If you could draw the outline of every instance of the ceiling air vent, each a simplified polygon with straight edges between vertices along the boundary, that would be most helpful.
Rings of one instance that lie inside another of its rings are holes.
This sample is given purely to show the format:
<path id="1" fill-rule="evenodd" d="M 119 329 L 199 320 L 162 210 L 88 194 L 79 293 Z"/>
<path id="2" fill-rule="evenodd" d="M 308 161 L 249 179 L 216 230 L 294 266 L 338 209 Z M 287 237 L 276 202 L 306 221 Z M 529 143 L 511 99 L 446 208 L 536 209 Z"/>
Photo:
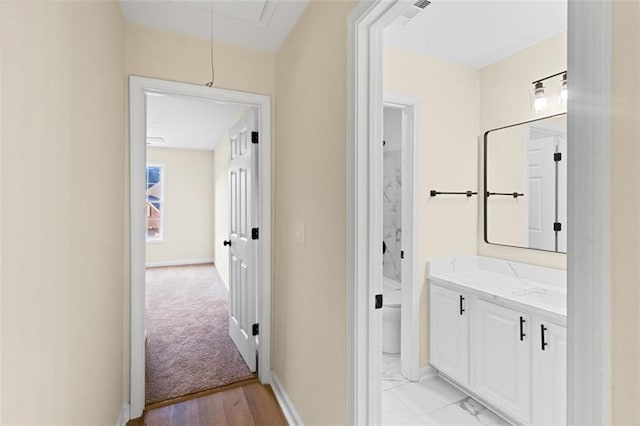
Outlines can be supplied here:
<path id="1" fill-rule="evenodd" d="M 400 15 L 396 21 L 399 25 L 404 25 L 416 16 L 420 12 L 426 8 L 432 2 L 428 0 L 419 0 L 410 6 Z"/>

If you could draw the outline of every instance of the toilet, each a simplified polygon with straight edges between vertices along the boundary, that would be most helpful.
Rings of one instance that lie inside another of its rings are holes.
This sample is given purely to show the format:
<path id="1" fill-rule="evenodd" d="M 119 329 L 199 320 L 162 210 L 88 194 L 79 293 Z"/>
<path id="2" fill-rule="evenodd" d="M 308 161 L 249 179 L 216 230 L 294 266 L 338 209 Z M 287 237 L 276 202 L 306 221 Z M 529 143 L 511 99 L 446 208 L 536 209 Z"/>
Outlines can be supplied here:
<path id="1" fill-rule="evenodd" d="M 399 354 L 401 350 L 401 292 L 400 283 L 391 279 L 385 277 L 383 283 L 383 325 L 382 348 L 384 353 L 389 354 Z"/>

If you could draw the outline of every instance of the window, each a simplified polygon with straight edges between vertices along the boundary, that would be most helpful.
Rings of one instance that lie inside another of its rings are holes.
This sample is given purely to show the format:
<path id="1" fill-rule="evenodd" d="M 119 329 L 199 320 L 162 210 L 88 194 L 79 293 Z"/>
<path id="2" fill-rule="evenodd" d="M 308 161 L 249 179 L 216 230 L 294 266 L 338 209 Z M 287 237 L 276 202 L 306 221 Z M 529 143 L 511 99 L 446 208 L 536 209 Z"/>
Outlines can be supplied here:
<path id="1" fill-rule="evenodd" d="M 163 167 L 158 165 L 147 165 L 146 192 L 146 217 L 147 241 L 162 241 L 163 229 Z"/>

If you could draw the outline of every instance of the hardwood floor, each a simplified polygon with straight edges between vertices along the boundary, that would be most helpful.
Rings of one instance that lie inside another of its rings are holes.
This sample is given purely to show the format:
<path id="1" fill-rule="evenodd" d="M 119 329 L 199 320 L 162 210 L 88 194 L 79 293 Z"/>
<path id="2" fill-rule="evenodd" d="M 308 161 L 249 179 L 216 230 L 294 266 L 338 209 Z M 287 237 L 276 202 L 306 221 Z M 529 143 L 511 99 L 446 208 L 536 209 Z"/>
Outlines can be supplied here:
<path id="1" fill-rule="evenodd" d="M 270 386 L 257 383 L 254 383 L 163 407 L 149 410 L 141 420 L 129 422 L 129 426 L 143 425 L 148 426 L 171 426 L 240 425 L 244 426 L 259 425 L 287 426 L 287 423 Z"/>

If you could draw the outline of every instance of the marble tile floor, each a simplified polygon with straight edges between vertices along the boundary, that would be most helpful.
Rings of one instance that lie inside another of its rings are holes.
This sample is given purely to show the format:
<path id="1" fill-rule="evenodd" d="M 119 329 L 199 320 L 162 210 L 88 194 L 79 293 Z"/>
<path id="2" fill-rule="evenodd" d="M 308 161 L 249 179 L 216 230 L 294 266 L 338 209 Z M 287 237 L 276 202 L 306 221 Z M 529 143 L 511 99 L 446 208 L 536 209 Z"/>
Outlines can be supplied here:
<path id="1" fill-rule="evenodd" d="M 400 373 L 400 356 L 383 355 L 382 406 L 382 424 L 388 425 L 465 426 L 511 426 L 510 424 L 473 399 L 460 391 L 439 377 L 432 377 L 413 383 L 403 378 Z"/>

